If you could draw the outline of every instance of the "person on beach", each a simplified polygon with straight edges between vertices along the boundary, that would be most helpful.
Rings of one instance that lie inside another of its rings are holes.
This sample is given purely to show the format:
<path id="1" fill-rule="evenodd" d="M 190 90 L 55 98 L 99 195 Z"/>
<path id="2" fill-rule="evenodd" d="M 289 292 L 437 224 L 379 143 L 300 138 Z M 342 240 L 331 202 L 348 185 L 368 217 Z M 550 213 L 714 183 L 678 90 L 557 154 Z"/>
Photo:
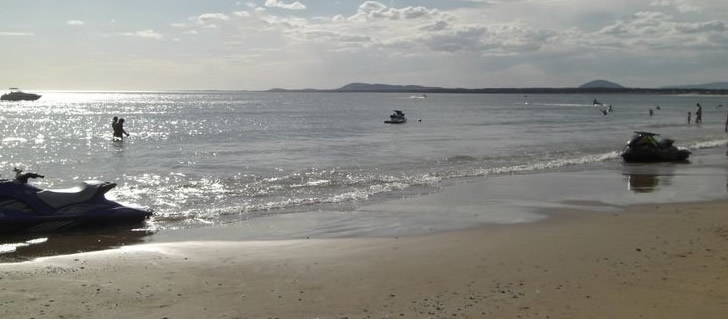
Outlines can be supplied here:
<path id="1" fill-rule="evenodd" d="M 691 112 L 688 112 L 687 121 L 688 124 L 691 124 Z"/>
<path id="2" fill-rule="evenodd" d="M 695 123 L 698 124 L 702 123 L 702 106 L 699 104 L 701 103 L 696 103 L 697 108 L 696 113 Z"/>
<path id="3" fill-rule="evenodd" d="M 123 124 L 125 120 L 123 118 L 119 119 L 118 120 L 118 121 L 113 124 L 112 123 L 113 131 L 113 135 L 115 139 L 123 139 L 123 135 L 129 136 L 129 134 L 124 130 L 123 125 Z"/>

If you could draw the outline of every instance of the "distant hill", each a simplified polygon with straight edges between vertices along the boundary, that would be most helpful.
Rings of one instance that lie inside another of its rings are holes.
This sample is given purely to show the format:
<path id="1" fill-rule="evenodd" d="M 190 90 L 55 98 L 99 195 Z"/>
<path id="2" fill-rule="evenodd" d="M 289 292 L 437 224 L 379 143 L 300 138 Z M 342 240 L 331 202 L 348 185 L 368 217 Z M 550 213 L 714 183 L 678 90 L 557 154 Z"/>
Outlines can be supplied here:
<path id="1" fill-rule="evenodd" d="M 616 83 L 604 80 L 596 80 L 585 83 L 578 88 L 587 89 L 599 88 L 616 89 L 620 89 L 624 88 L 623 86 Z"/>
<path id="2" fill-rule="evenodd" d="M 417 93 L 422 94 L 426 93 L 475 94 L 572 94 L 598 93 L 602 94 L 609 93 L 654 94 L 717 94 L 728 95 L 728 88 L 721 88 L 713 89 L 685 87 L 675 88 L 627 88 L 613 82 L 602 80 L 595 80 L 578 87 L 541 87 L 519 88 L 457 88 L 431 87 L 416 85 L 391 85 L 387 84 L 351 83 L 335 89 L 291 89 L 275 88 L 266 91 L 269 92 L 317 92 L 340 93 L 371 93 L 375 92 L 382 93 Z"/>
<path id="3" fill-rule="evenodd" d="M 692 85 L 688 85 L 670 86 L 662 87 L 665 89 L 699 89 L 720 90 L 724 90 L 728 89 L 728 82 L 712 82 L 710 83 L 698 84 Z"/>
<path id="4" fill-rule="evenodd" d="M 428 87 L 416 85 L 399 85 L 379 84 L 357 83 L 351 83 L 346 85 L 335 90 L 335 91 L 346 92 L 385 92 L 389 91 L 396 92 L 401 92 L 414 91 L 414 92 L 423 91 L 442 90 L 445 88 L 439 87 Z"/>

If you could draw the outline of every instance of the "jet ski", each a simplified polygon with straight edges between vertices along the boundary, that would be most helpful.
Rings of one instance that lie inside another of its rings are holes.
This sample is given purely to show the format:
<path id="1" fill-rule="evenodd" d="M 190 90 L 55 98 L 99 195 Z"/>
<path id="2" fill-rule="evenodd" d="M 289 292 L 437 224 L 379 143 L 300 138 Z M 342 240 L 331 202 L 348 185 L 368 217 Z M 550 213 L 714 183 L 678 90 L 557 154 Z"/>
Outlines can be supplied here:
<path id="1" fill-rule="evenodd" d="M 406 123 L 407 120 L 404 113 L 400 110 L 394 110 L 394 114 L 390 115 L 390 120 L 387 120 L 383 122 L 386 124 L 401 124 Z"/>
<path id="2" fill-rule="evenodd" d="M 686 161 L 691 153 L 688 149 L 679 149 L 673 145 L 674 140 L 670 139 L 662 139 L 659 141 L 654 137 L 660 135 L 651 132 L 635 131 L 635 135 L 630 139 L 623 149 L 621 156 L 625 162 L 663 162 Z"/>
<path id="3" fill-rule="evenodd" d="M 141 224 L 152 215 L 151 211 L 144 210 L 125 206 L 105 198 L 104 194 L 115 187 L 117 183 L 101 181 L 86 181 L 75 187 L 66 189 L 41 189 L 27 183 L 29 179 L 45 177 L 35 173 L 23 173 L 22 170 L 15 168 L 16 176 L 14 180 L 0 179 L 0 235 L 24 233 L 45 233 L 113 226 L 125 226 L 137 224 Z"/>

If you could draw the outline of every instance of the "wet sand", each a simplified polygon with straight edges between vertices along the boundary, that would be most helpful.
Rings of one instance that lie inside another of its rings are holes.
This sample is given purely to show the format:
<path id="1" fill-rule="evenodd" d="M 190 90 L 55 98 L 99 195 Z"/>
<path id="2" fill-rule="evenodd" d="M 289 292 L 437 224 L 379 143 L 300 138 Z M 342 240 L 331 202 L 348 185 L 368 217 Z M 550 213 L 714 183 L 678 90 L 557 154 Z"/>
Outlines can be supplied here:
<path id="1" fill-rule="evenodd" d="M 680 204 L 647 204 L 628 207 L 624 212 L 584 213 L 562 210 L 551 218 L 537 223 L 490 226 L 414 237 L 290 240 L 275 241 L 185 242 L 138 245 L 115 250 L 46 258 L 30 262 L 0 265 L 0 318 L 544 318 L 725 318 L 728 309 L 728 200 Z"/>

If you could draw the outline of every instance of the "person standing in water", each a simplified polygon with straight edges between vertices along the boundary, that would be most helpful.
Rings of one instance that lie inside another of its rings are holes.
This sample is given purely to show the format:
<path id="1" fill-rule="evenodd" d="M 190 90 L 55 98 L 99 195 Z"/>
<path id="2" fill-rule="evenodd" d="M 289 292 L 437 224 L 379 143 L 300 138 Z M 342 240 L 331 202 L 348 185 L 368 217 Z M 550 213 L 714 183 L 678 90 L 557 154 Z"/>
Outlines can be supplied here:
<path id="1" fill-rule="evenodd" d="M 114 138 L 122 139 L 125 134 L 128 138 L 129 134 L 123 129 L 123 123 L 126 121 L 122 118 L 117 120 L 119 121 L 112 124 L 113 130 L 113 134 Z"/>
<path id="2" fill-rule="evenodd" d="M 114 116 L 112 120 L 111 126 L 112 130 L 112 136 L 115 137 L 115 132 L 118 121 L 118 117 L 116 116 Z"/>
<path id="3" fill-rule="evenodd" d="M 695 123 L 698 124 L 702 123 L 702 106 L 699 104 L 701 103 L 696 103 L 697 108 L 696 113 Z"/>
<path id="4" fill-rule="evenodd" d="M 688 124 L 691 124 L 691 112 L 688 112 L 687 121 Z"/>

